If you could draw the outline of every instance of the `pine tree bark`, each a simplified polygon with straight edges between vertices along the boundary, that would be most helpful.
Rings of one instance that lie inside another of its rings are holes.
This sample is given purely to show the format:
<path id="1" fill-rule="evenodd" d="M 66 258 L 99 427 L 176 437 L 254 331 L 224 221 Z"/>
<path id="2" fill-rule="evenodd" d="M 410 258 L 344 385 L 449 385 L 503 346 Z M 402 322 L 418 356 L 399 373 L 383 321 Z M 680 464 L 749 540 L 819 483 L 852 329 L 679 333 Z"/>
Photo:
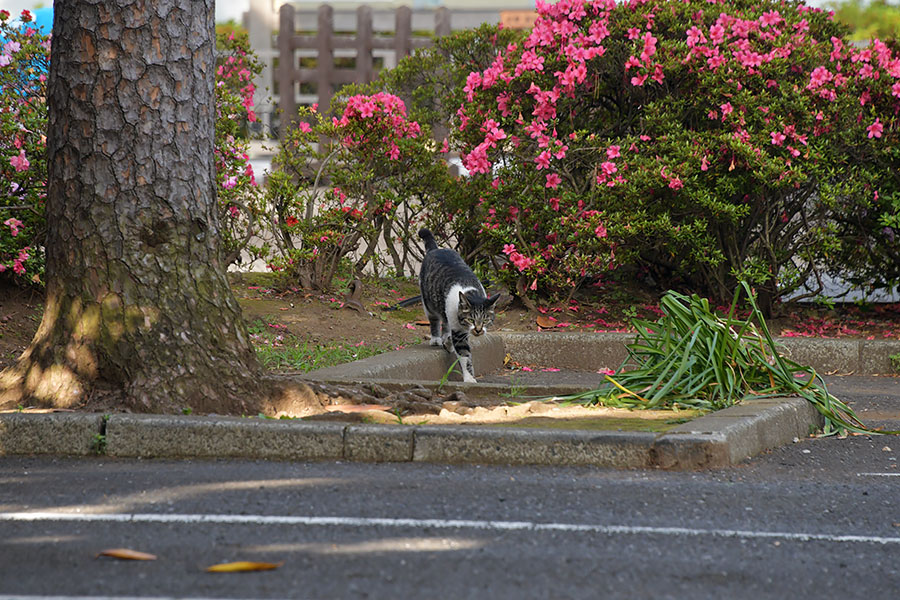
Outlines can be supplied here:
<path id="1" fill-rule="evenodd" d="M 219 225 L 215 209 L 214 136 L 214 0 L 56 0 L 49 87 L 46 307 L 38 332 L 17 366 L 0 376 L 0 407 L 27 402 L 56 407 L 78 406 L 112 392 L 118 405 L 138 411 L 173 412 L 189 407 L 196 412 L 244 413 L 257 411 L 260 370 L 237 303 L 228 284 L 218 242 Z"/>

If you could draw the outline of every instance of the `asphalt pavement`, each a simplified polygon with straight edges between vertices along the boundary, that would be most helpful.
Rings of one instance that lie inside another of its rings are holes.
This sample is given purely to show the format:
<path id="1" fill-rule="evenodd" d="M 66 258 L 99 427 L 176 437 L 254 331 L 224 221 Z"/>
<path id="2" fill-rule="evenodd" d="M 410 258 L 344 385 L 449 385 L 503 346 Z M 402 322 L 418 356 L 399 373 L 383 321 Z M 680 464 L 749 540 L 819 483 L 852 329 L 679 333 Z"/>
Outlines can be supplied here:
<path id="1" fill-rule="evenodd" d="M 803 438 L 727 468 L 682 472 L 654 469 L 457 465 L 409 462 L 377 464 L 341 461 L 182 460 L 0 456 L 0 598 L 600 598 L 781 598 L 796 597 L 894 599 L 900 590 L 900 439 L 894 436 L 851 436 L 845 439 Z M 876 425 L 900 429 L 900 381 L 894 378 L 829 378 L 830 388 Z M 212 564 L 243 560 L 284 563 L 273 571 L 218 574 L 203 571 Z M 157 554 L 155 561 L 135 562 L 96 556 L 109 548 L 126 548 Z"/>
<path id="2" fill-rule="evenodd" d="M 0 598 L 152 597 L 179 598 L 781 598 L 799 597 L 895 599 L 900 588 L 900 517 L 896 463 L 885 438 L 803 440 L 727 469 L 697 472 L 556 467 L 455 466 L 414 463 L 281 462 L 277 461 L 0 457 Z M 231 561 L 264 561 L 284 564 L 272 571 L 223 574 L 205 573 L 206 566 Z M 154 562 L 134 562 L 96 556 L 109 548 L 128 548 L 158 555 Z"/>

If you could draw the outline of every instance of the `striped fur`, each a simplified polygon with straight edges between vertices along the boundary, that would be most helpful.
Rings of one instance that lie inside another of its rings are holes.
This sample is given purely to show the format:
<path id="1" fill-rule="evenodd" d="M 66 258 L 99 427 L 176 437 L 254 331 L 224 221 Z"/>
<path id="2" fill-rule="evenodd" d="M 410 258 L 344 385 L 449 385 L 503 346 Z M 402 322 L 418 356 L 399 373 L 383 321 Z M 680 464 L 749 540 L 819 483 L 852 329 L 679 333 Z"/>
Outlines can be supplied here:
<path id="1" fill-rule="evenodd" d="M 431 346 L 441 346 L 458 357 L 464 381 L 475 382 L 469 339 L 470 334 L 481 336 L 494 321 L 494 305 L 499 297 L 499 293 L 488 298 L 478 278 L 454 250 L 438 248 L 432 233 L 424 228 L 418 233 L 425 243 L 426 253 L 420 272 L 420 289 L 425 312 L 430 324 Z"/>

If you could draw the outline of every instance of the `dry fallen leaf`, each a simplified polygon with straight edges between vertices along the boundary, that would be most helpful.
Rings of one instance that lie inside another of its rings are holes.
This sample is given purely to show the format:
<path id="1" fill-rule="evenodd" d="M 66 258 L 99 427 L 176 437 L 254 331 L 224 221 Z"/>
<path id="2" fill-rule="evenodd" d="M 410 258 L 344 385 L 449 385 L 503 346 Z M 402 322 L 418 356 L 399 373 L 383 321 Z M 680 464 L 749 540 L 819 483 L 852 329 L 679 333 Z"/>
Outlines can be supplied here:
<path id="1" fill-rule="evenodd" d="M 277 569 L 285 563 L 283 562 L 274 563 L 243 561 L 232 562 L 213 565 L 205 569 L 206 572 L 214 572 L 218 573 L 233 572 L 261 571 Z"/>
<path id="2" fill-rule="evenodd" d="M 122 548 L 105 550 L 98 553 L 97 557 L 104 556 L 125 560 L 156 560 L 158 556 L 151 554 Z"/>
<path id="3" fill-rule="evenodd" d="M 544 328 L 551 328 L 555 326 L 554 319 L 545 315 L 541 315 L 536 318 L 536 322 L 539 327 Z"/>

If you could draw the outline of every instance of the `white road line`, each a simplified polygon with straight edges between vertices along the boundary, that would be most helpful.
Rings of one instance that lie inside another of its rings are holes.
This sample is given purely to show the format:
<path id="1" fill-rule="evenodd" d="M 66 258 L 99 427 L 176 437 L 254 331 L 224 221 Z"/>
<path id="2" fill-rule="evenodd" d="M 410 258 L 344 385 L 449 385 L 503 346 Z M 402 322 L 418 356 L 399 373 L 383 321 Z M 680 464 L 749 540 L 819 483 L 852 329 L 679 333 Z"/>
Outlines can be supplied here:
<path id="1" fill-rule="evenodd" d="M 52 512 L 0 512 L 0 521 L 25 522 L 44 521 L 139 523 L 222 524 L 324 526 L 343 527 L 433 528 L 438 529 L 469 529 L 493 531 L 528 531 L 539 532 L 550 531 L 607 534 L 655 535 L 693 537 L 718 537 L 744 539 L 769 539 L 808 542 L 813 541 L 841 543 L 900 544 L 900 537 L 891 537 L 860 535 L 841 535 L 795 532 L 760 531 L 617 525 L 556 523 L 525 521 L 450 520 L 436 519 L 290 516 L 207 514 L 157 514 L 147 513 L 125 514 L 95 514 Z"/>
<path id="2" fill-rule="evenodd" d="M 886 477 L 900 477 L 900 473 L 896 472 L 866 472 L 862 473 L 857 473 L 857 476 L 865 476 Z"/>

